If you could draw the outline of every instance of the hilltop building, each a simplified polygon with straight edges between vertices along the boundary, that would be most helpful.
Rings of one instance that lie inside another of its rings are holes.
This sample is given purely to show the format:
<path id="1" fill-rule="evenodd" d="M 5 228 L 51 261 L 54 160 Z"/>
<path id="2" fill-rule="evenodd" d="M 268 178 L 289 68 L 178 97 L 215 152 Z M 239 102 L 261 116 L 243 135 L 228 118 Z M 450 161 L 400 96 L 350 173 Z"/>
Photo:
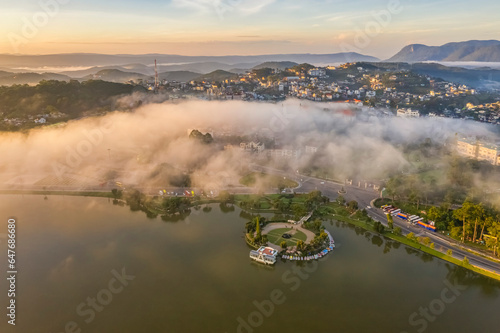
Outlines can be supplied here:
<path id="1" fill-rule="evenodd" d="M 413 110 L 410 108 L 401 108 L 397 110 L 397 117 L 412 118 L 416 118 L 420 117 L 420 114 L 418 110 Z"/>

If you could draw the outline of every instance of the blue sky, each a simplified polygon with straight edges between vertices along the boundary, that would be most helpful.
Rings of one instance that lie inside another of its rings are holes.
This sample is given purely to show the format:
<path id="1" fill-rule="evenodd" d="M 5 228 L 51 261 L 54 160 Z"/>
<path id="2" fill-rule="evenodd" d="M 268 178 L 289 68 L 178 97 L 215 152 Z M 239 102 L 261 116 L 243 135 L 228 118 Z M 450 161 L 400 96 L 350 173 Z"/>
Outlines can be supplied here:
<path id="1" fill-rule="evenodd" d="M 440 45 L 447 42 L 475 39 L 500 39 L 500 2 L 482 0 L 472 1 L 360 0 L 307 0 L 172 0 L 166 1 L 152 0 L 138 1 L 126 0 L 88 1 L 68 0 L 19 0 L 15 2 L 0 0 L 0 29 L 5 32 L 0 38 L 0 53 L 17 53 L 36 54 L 82 52 L 111 53 L 164 53 L 198 55 L 293 53 L 331 53 L 345 51 L 352 51 L 384 58 L 388 57 L 409 43 L 421 43 L 431 45 Z"/>

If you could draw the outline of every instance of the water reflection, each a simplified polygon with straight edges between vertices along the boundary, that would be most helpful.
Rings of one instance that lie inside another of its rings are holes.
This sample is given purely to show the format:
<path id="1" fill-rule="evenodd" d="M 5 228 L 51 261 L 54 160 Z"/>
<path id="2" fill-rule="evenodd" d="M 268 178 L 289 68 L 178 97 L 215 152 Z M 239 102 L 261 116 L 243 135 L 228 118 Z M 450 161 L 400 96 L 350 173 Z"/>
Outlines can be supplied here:
<path id="1" fill-rule="evenodd" d="M 1 196 L 0 207 L 1 212 L 16 211 L 23 226 L 19 231 L 22 258 L 23 288 L 19 297 L 23 319 L 16 331 L 0 324 L 1 332 L 63 332 L 66 321 L 76 319 L 75 307 L 107 285 L 110 271 L 125 266 L 130 273 L 137 276 L 135 282 L 89 326 L 81 326 L 86 333 L 122 332 L 236 332 L 237 318 L 257 311 L 253 301 L 264 302 L 274 289 L 289 290 L 289 285 L 282 280 L 283 275 L 298 268 L 315 272 L 297 290 L 286 294 L 287 302 L 274 308 L 274 312 L 255 333 L 275 332 L 281 330 L 296 332 L 329 332 L 334 331 L 355 333 L 368 332 L 399 332 L 407 326 L 410 314 L 440 295 L 444 279 L 469 286 L 453 307 L 449 308 L 426 332 L 467 332 L 475 330 L 462 327 L 465 319 L 483 332 L 496 332 L 498 327 L 497 311 L 500 306 L 500 283 L 444 261 L 431 259 L 426 254 L 360 228 L 329 220 L 324 224 L 332 234 L 338 246 L 325 260 L 312 263 L 298 261 L 294 262 L 280 260 L 273 266 L 262 265 L 248 259 L 249 248 L 243 239 L 245 224 L 254 214 L 241 211 L 236 206 L 232 212 L 225 211 L 217 204 L 210 205 L 211 211 L 203 214 L 201 205 L 177 214 L 161 215 L 161 219 L 149 221 L 141 211 L 134 213 L 107 199 L 51 197 L 47 202 L 41 197 L 27 196 L 23 198 Z M 284 218 L 273 214 L 261 214 L 267 218 Z M 0 289 L 6 290 L 5 282 L 0 281 Z M 391 320 L 379 321 L 389 313 Z M 162 223 L 187 221 L 191 223 Z"/>

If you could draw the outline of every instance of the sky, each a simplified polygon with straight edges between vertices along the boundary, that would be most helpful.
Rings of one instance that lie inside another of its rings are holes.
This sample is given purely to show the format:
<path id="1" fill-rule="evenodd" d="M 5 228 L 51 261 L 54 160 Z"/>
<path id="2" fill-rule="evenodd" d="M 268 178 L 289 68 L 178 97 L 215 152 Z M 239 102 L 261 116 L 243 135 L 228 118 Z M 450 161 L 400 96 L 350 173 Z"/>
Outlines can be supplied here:
<path id="1" fill-rule="evenodd" d="M 46 54 L 82 52 L 86 53 L 129 54 L 157 53 L 191 55 L 242 55 L 296 53 L 331 53 L 351 51 L 386 59 L 408 44 L 419 43 L 430 45 L 441 45 L 446 43 L 476 39 L 481 40 L 500 39 L 500 2 L 495 0 L 464 1 L 460 0 L 285 0 L 119 0 L 16 0 L 0 0 L 0 54 Z"/>

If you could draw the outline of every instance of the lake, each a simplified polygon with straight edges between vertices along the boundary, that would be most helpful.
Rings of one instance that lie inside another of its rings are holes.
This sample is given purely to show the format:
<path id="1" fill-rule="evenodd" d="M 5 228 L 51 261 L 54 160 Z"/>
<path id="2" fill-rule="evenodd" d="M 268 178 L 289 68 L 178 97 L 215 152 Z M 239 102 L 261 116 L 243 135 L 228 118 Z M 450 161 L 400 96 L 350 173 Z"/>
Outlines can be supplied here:
<path id="1" fill-rule="evenodd" d="M 4 223 L 2 228 L 0 269 L 7 271 L 7 219 L 15 216 L 17 227 L 17 265 L 16 326 L 7 325 L 6 314 L 8 284 L 5 278 L 0 283 L 4 313 L 0 325 L 0 332 L 44 333 L 75 332 L 324 332 L 497 332 L 500 289 L 497 282 L 349 225 L 328 221 L 324 224 L 336 241 L 337 248 L 321 262 L 279 262 L 271 268 L 249 260 L 249 250 L 243 238 L 246 219 L 241 217 L 239 207 L 232 212 L 222 212 L 215 203 L 210 212 L 195 209 L 184 221 L 166 222 L 160 218 L 150 219 L 142 212 L 132 212 L 128 207 L 115 205 L 109 199 L 61 196 L 50 196 L 45 201 L 43 196 L 0 195 L 0 210 Z"/>

